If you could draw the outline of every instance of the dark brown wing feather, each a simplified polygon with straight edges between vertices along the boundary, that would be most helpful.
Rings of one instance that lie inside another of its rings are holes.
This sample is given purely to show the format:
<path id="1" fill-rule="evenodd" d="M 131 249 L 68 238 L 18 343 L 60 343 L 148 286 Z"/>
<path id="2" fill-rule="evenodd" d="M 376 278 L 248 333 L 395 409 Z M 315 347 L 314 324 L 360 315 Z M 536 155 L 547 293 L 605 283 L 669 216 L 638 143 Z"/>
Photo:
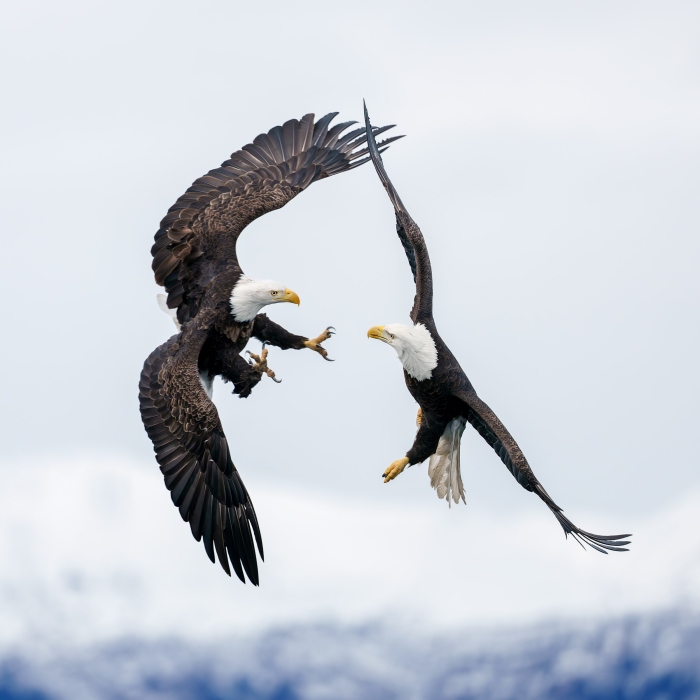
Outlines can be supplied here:
<path id="1" fill-rule="evenodd" d="M 410 317 L 414 323 L 424 322 L 432 320 L 432 307 L 433 287 L 431 266 L 426 244 L 420 229 L 410 216 L 388 176 L 384 167 L 381 155 L 384 149 L 380 149 L 375 140 L 367 109 L 365 104 L 364 110 L 367 140 L 370 155 L 380 180 L 384 186 L 395 210 L 397 233 L 407 256 L 416 286 L 416 293 L 413 307 L 410 313 Z"/>
<path id="2" fill-rule="evenodd" d="M 493 411 L 473 392 L 457 392 L 457 396 L 465 404 L 467 420 L 494 450 L 505 464 L 521 486 L 539 496 L 550 509 L 564 530 L 566 536 L 570 535 L 581 544 L 585 543 L 600 552 L 615 551 L 627 551 L 624 547 L 630 543 L 624 540 L 632 536 L 628 534 L 609 536 L 596 535 L 577 528 L 563 513 L 562 510 L 551 498 L 535 476 L 523 453 L 514 439 Z"/>
<path id="3" fill-rule="evenodd" d="M 355 122 L 339 124 L 329 130 L 329 124 L 337 113 L 330 113 L 314 124 L 314 114 L 307 114 L 300 120 L 293 119 L 255 138 L 253 142 L 235 153 L 219 167 L 196 180 L 169 210 L 155 236 L 152 267 L 158 284 L 163 285 L 168 293 L 168 307 L 177 309 L 177 317 L 182 325 L 196 316 L 209 283 L 225 266 L 237 265 L 236 240 L 247 225 L 260 216 L 283 206 L 313 182 L 354 168 L 366 162 L 365 129 L 359 129 L 343 136 L 342 132 Z M 378 133 L 392 127 L 385 127 L 374 132 Z M 396 139 L 385 140 L 383 146 Z"/>
<path id="4" fill-rule="evenodd" d="M 198 331 L 194 334 L 185 331 L 173 337 L 151 353 L 145 363 L 140 377 L 139 394 L 141 416 L 154 448 L 168 490 L 183 519 L 188 522 L 197 541 L 203 541 L 206 552 L 213 563 L 217 560 L 230 576 L 229 560 L 237 576 L 245 583 L 244 571 L 254 585 L 258 585 L 258 573 L 254 540 L 263 559 L 262 540 L 253 504 L 232 461 L 226 439 L 215 407 L 201 386 L 196 359 L 206 336 L 206 331 Z"/>

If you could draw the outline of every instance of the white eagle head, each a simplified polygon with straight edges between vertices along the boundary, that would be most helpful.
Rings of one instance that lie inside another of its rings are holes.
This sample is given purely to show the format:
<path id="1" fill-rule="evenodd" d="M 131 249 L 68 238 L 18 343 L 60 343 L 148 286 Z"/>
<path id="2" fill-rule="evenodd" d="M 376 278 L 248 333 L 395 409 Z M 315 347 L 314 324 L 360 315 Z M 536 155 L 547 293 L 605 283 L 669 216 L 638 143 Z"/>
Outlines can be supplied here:
<path id="1" fill-rule="evenodd" d="M 428 329 L 422 323 L 411 326 L 400 324 L 391 324 L 383 326 L 375 326 L 369 329 L 367 336 L 380 340 L 390 345 L 396 350 L 398 357 L 407 373 L 419 381 L 430 378 L 438 362 L 438 355 L 435 343 Z"/>
<path id="2" fill-rule="evenodd" d="M 264 306 L 277 303 L 288 302 L 299 305 L 300 300 L 297 294 L 279 282 L 268 280 L 254 280 L 243 275 L 233 288 L 230 298 L 231 313 L 237 322 L 251 322 Z"/>

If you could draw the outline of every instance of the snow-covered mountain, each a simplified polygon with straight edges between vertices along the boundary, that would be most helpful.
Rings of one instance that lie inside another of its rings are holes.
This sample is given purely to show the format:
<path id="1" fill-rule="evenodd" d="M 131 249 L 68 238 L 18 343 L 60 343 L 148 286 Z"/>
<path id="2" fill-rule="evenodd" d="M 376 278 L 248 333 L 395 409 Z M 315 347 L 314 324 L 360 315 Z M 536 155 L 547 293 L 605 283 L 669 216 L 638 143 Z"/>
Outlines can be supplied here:
<path id="1" fill-rule="evenodd" d="M 453 700 L 465 698 L 484 700 L 536 700 L 554 698 L 570 700 L 688 700 L 700 697 L 700 617 L 677 612 L 667 614 L 629 617 L 608 622 L 537 624 L 503 629 L 461 629 L 448 634 L 433 635 L 419 628 L 401 630 L 385 626 L 345 627 L 335 625 L 291 626 L 256 635 L 195 644 L 173 639 L 152 641 L 122 640 L 79 651 L 58 649 L 5 657 L 0 665 L 0 698 L 74 700 L 82 698 L 157 700 L 168 698 L 176 700 Z"/>

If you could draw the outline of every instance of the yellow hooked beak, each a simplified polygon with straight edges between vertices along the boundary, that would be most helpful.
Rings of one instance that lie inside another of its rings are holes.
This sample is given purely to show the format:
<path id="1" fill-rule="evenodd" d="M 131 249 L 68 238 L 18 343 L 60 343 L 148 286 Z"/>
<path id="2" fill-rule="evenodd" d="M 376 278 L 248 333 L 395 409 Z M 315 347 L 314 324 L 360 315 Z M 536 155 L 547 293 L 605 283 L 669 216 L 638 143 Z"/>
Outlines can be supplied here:
<path id="1" fill-rule="evenodd" d="M 380 340 L 384 342 L 389 342 L 384 332 L 384 326 L 373 326 L 368 330 L 367 335 L 368 338 L 372 338 Z"/>
<path id="2" fill-rule="evenodd" d="M 285 295 L 282 301 L 287 302 L 293 303 L 300 306 L 300 300 L 298 295 L 293 291 L 287 288 L 285 291 Z"/>

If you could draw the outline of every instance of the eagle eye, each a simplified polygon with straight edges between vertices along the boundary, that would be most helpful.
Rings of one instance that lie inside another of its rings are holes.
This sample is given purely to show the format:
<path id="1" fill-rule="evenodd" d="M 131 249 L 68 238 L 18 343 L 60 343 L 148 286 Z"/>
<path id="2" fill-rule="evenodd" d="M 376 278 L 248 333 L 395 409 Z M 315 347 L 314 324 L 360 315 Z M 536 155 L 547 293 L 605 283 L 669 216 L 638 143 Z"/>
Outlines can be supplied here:
<path id="1" fill-rule="evenodd" d="M 278 295 L 278 291 L 274 290 L 270 292 L 272 296 L 276 296 Z"/>

